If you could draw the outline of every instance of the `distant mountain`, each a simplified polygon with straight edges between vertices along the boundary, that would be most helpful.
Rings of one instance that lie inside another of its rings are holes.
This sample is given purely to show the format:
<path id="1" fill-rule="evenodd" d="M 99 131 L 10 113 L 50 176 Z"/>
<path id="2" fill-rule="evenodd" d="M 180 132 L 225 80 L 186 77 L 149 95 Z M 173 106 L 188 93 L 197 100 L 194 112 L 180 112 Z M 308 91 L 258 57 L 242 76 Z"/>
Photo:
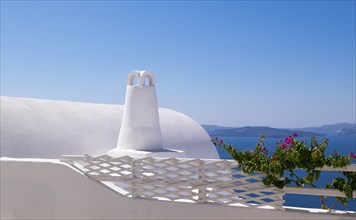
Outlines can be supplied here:
<path id="1" fill-rule="evenodd" d="M 343 128 L 343 130 L 342 128 L 338 134 L 342 136 L 355 135 L 356 135 L 356 129 L 349 129 Z"/>
<path id="2" fill-rule="evenodd" d="M 325 134 L 321 133 L 305 131 L 300 131 L 285 129 L 280 129 L 268 127 L 264 127 L 260 126 L 254 127 L 249 126 L 237 128 L 219 128 L 221 126 L 217 126 L 218 128 L 219 129 L 213 130 L 207 130 L 208 134 L 213 137 L 218 136 L 244 137 L 259 137 L 263 135 L 267 137 L 273 137 L 280 138 L 285 137 L 291 135 L 295 132 L 299 134 L 298 135 L 302 137 L 309 136 L 326 136 Z M 208 128 L 212 128 L 214 127 L 210 127 Z"/>
<path id="3" fill-rule="evenodd" d="M 342 136 L 351 135 L 356 135 L 356 123 L 336 123 L 338 124 L 325 125 L 317 127 L 313 127 L 290 129 L 280 129 L 269 127 L 263 126 L 259 126 L 251 127 L 253 126 L 237 127 L 227 127 L 216 125 L 201 125 L 207 131 L 210 136 L 224 136 L 247 137 L 258 137 L 264 135 L 267 137 L 285 137 L 290 135 L 295 132 L 300 136 L 333 136 L 338 135 Z"/>
<path id="4" fill-rule="evenodd" d="M 201 125 L 207 132 L 223 129 L 227 129 L 232 127 L 226 127 L 215 125 Z"/>
<path id="5" fill-rule="evenodd" d="M 330 136 L 341 135 L 352 135 L 356 134 L 356 124 L 354 123 L 336 123 L 338 124 L 325 125 L 317 127 L 313 127 L 303 128 L 291 129 L 293 130 L 297 130 L 311 132 L 322 133 L 326 134 Z"/>

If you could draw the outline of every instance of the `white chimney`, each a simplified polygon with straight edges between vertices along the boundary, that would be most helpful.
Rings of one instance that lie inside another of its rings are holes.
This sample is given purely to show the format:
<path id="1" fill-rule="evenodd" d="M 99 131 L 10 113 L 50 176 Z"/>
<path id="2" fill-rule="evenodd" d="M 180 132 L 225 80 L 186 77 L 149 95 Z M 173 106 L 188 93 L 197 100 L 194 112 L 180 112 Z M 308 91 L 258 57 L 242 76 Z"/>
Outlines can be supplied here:
<path id="1" fill-rule="evenodd" d="M 109 156 L 120 156 L 124 155 L 137 156 L 146 156 L 154 154 L 154 156 L 164 156 L 168 154 L 178 154 L 182 157 L 184 157 L 184 152 L 173 150 L 163 149 L 162 144 L 162 139 L 159 118 L 158 106 L 155 86 L 156 82 L 155 77 L 148 71 L 140 71 L 134 70 L 129 73 L 127 82 L 126 95 L 123 117 L 120 131 L 117 146 L 115 149 L 109 151 Z M 135 79 L 137 79 L 137 84 L 134 84 Z"/>

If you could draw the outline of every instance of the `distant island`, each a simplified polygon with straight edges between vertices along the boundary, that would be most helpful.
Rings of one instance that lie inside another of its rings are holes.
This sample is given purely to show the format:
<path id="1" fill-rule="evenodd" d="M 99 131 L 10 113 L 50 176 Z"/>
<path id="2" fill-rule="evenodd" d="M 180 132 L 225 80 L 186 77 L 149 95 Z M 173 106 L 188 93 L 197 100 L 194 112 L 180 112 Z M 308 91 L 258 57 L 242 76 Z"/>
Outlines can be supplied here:
<path id="1" fill-rule="evenodd" d="M 326 134 L 326 135 L 330 136 L 334 136 L 341 135 L 339 136 L 351 135 L 355 135 L 356 133 L 356 124 L 354 123 L 336 123 L 338 124 L 325 125 L 317 127 L 299 128 L 295 130 L 308 131 L 309 131 Z"/>
<path id="2" fill-rule="evenodd" d="M 288 136 L 294 133 L 298 133 L 299 137 L 303 137 L 320 136 L 318 137 L 327 136 L 333 136 L 337 135 L 341 136 L 352 135 L 356 135 L 356 124 L 350 123 L 336 123 L 338 124 L 326 125 L 318 127 L 314 127 L 291 129 L 285 129 L 275 128 L 264 126 L 256 126 L 234 127 L 226 127 L 215 125 L 202 125 L 209 135 L 213 137 L 217 136 L 240 137 L 258 137 L 264 135 L 267 137 L 280 138 Z"/>

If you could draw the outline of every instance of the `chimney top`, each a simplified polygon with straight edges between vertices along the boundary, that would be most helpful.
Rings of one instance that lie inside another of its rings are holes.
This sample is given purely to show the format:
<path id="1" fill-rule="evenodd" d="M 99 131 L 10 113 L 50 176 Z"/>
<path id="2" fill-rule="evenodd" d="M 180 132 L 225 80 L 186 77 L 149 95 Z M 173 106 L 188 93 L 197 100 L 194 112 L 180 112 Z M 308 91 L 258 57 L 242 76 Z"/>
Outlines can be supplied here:
<path id="1" fill-rule="evenodd" d="M 150 72 L 146 70 L 141 71 L 137 70 L 134 70 L 129 73 L 127 83 L 128 86 L 148 86 L 146 85 L 145 84 L 145 80 L 147 77 L 149 84 L 149 86 L 154 86 L 156 85 L 156 81 L 154 75 Z M 134 85 L 134 79 L 137 78 L 138 80 L 136 85 Z"/>

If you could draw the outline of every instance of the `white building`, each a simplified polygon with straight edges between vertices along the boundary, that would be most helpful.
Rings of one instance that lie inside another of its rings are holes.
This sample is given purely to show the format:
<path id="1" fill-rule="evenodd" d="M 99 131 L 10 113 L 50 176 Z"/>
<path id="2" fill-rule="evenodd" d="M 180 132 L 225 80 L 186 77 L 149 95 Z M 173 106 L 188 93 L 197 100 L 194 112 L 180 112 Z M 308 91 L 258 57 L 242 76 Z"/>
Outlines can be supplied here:
<path id="1" fill-rule="evenodd" d="M 283 206 L 283 196 L 286 191 L 264 186 L 258 181 L 260 175 L 247 175 L 235 170 L 236 165 L 234 161 L 219 160 L 218 154 L 208 135 L 197 122 L 185 115 L 168 109 L 158 109 L 155 91 L 155 79 L 149 72 L 134 71 L 129 76 L 125 106 L 7 97 L 1 97 L 1 179 L 1 190 L 0 215 L 1 219 L 265 219 L 355 219 L 355 215 L 343 212 L 343 214 L 330 213 L 317 209 L 301 209 Z M 134 76 L 139 79 L 137 85 L 132 84 Z M 150 80 L 147 86 L 144 82 L 146 76 Z M 330 192 L 334 196 L 342 195 L 337 192 Z M 59 160 L 63 155 L 78 155 L 65 157 Z M 356 172 L 354 165 L 349 170 Z"/>

